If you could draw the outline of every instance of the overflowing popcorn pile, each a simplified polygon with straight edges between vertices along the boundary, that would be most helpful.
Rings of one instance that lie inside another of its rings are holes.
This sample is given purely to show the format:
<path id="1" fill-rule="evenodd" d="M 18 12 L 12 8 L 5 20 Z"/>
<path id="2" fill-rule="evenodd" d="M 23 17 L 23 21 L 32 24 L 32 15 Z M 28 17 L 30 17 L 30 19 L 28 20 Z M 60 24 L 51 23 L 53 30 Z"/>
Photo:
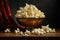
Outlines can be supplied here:
<path id="1" fill-rule="evenodd" d="M 27 4 L 26 5 L 25 7 L 20 7 L 19 11 L 18 9 L 16 14 L 15 17 L 18 18 L 45 18 L 45 16 L 43 12 L 40 11 L 42 10 L 39 10 L 36 6 Z"/>
<path id="2" fill-rule="evenodd" d="M 15 30 L 15 33 L 20 33 L 20 35 L 23 35 L 28 36 L 32 34 L 35 35 L 42 35 L 47 33 L 56 32 L 54 28 L 53 29 L 48 26 L 50 25 L 45 25 L 47 26 L 41 26 L 41 28 L 36 28 L 31 31 L 30 31 L 26 29 L 26 31 L 24 32 L 19 30 L 21 29 L 17 28 L 17 30 Z M 6 29 L 5 32 L 11 32 L 10 29 Z"/>

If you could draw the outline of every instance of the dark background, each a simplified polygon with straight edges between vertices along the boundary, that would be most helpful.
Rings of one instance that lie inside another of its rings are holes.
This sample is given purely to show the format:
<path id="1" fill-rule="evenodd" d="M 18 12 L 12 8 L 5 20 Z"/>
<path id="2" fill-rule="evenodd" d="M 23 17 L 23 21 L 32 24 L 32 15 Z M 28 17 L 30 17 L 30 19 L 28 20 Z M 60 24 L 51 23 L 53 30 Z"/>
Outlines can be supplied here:
<path id="1" fill-rule="evenodd" d="M 15 16 L 16 12 L 19 8 L 20 7 L 24 7 L 26 3 L 35 5 L 36 7 L 45 13 L 46 17 L 44 20 L 45 21 L 41 24 L 44 25 L 50 24 L 49 25 L 51 26 L 49 27 L 56 28 L 60 28 L 60 23 L 59 25 L 60 22 L 58 10 L 58 0 L 8 0 L 10 8 L 11 8 L 11 12 L 13 17 L 14 17 L 14 21 L 15 20 Z"/>

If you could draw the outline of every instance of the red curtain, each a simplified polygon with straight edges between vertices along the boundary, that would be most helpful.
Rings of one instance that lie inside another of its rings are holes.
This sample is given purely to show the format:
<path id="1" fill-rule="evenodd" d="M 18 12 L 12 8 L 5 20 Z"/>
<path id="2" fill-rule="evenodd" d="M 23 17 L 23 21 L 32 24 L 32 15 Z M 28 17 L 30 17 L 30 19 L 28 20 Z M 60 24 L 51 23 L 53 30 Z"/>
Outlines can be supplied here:
<path id="1" fill-rule="evenodd" d="M 12 17 L 10 9 L 8 4 L 8 0 L 0 0 L 0 26 L 1 26 L 0 28 L 4 27 L 2 28 L 13 28 L 13 29 L 17 27 L 18 27 L 18 26 L 13 19 L 13 17 Z M 20 26 L 22 28 L 26 28 L 24 26 Z"/>

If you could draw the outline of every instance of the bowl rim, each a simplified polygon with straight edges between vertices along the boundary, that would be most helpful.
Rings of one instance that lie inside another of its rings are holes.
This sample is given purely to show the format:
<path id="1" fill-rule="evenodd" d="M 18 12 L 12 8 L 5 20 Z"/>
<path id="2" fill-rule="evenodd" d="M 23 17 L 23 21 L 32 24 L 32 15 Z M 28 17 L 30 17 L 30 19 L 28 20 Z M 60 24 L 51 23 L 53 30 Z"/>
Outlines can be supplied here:
<path id="1" fill-rule="evenodd" d="M 15 18 L 18 19 L 46 19 L 44 18 Z"/>

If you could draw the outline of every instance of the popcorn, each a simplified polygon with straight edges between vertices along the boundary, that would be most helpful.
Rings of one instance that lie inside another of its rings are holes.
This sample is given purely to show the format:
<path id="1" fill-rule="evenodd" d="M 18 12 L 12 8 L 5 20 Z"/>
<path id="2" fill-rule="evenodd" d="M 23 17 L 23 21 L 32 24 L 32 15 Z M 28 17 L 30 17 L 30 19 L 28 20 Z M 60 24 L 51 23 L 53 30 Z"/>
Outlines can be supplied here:
<path id="1" fill-rule="evenodd" d="M 41 32 L 46 33 L 44 29 L 40 29 Z"/>
<path id="2" fill-rule="evenodd" d="M 17 10 L 18 13 L 22 12 L 20 11 L 22 10 Z"/>
<path id="3" fill-rule="evenodd" d="M 23 8 L 25 9 L 29 8 L 29 4 L 26 3 L 26 6 Z"/>
<path id="4" fill-rule="evenodd" d="M 30 34 L 30 31 L 28 30 L 27 29 L 25 33 L 27 34 Z"/>
<path id="5" fill-rule="evenodd" d="M 7 30 L 3 31 L 6 32 L 7 32 Z"/>
<path id="6" fill-rule="evenodd" d="M 25 33 L 25 36 L 29 36 L 29 35 Z"/>
<path id="7" fill-rule="evenodd" d="M 18 27 L 16 31 L 15 29 L 15 33 L 19 33 L 20 31 L 20 29 Z"/>
<path id="8" fill-rule="evenodd" d="M 49 25 L 45 25 L 47 26 L 41 26 L 43 30 L 44 28 L 45 32 L 49 27 Z"/>
<path id="9" fill-rule="evenodd" d="M 3 32 L 11 32 L 9 28 L 8 28 Z"/>
<path id="10" fill-rule="evenodd" d="M 38 32 L 38 30 L 34 30 L 34 33 L 37 34 Z"/>
<path id="11" fill-rule="evenodd" d="M 39 35 L 44 34 L 44 30 L 43 32 L 40 28 L 36 28 L 31 32 L 34 34 L 35 34 Z"/>
<path id="12" fill-rule="evenodd" d="M 49 32 L 52 32 L 52 28 L 48 28 Z"/>
<path id="13" fill-rule="evenodd" d="M 24 34 L 21 30 L 20 34 L 23 35 Z"/>
<path id="14" fill-rule="evenodd" d="M 43 32 L 39 31 L 37 31 L 37 35 L 40 35 L 45 34 Z"/>
<path id="15" fill-rule="evenodd" d="M 48 26 L 50 25 L 45 25 L 47 26 L 40 26 L 43 28 L 36 28 L 31 31 L 31 33 L 38 35 L 42 35 L 46 33 L 55 32 L 56 32 L 54 28 L 53 29 Z"/>
<path id="16" fill-rule="evenodd" d="M 17 28 L 17 32 L 20 32 L 20 30 L 21 29 Z"/>
<path id="17" fill-rule="evenodd" d="M 15 29 L 15 33 L 20 33 L 20 35 L 22 35 L 29 36 L 32 32 L 32 34 L 41 35 L 46 34 L 44 33 L 56 32 L 56 31 L 53 27 L 53 29 L 48 26 L 50 25 L 45 25 L 47 26 L 40 26 L 43 28 L 36 28 L 31 31 L 31 32 L 28 30 L 27 30 L 24 32 L 20 31 L 20 29 L 18 27 L 16 31 Z M 4 31 L 7 32 L 11 32 L 9 28 L 8 28 Z"/>
<path id="18" fill-rule="evenodd" d="M 49 33 L 49 30 L 46 30 L 47 33 Z"/>
<path id="19" fill-rule="evenodd" d="M 34 31 L 30 32 L 33 34 L 34 34 Z"/>
<path id="20" fill-rule="evenodd" d="M 21 15 L 17 14 L 18 16 L 15 17 L 21 17 Z"/>
<path id="21" fill-rule="evenodd" d="M 53 28 L 52 32 L 56 32 L 54 28 Z"/>
<path id="22" fill-rule="evenodd" d="M 17 29 L 16 31 L 15 29 L 15 33 L 18 33 Z"/>
<path id="23" fill-rule="evenodd" d="M 49 25 L 46 25 L 47 28 L 49 28 Z"/>
<path id="24" fill-rule="evenodd" d="M 40 10 L 35 6 L 30 4 L 30 5 L 26 3 L 26 6 L 24 7 L 20 7 L 20 10 L 17 10 L 17 12 L 15 16 L 15 17 L 19 18 L 23 18 L 24 15 L 24 18 L 45 18 L 45 16 L 43 12 L 40 11 L 42 10 Z"/>
<path id="25" fill-rule="evenodd" d="M 36 34 L 39 35 L 42 33 L 39 31 L 38 30 Z"/>
<path id="26" fill-rule="evenodd" d="M 55 32 L 55 29 L 49 28 L 49 25 L 45 25 L 47 26 L 41 26 L 42 28 L 43 29 L 47 32 Z"/>
<path id="27" fill-rule="evenodd" d="M 20 10 L 23 10 L 22 6 L 21 8 L 20 6 Z"/>
<path id="28" fill-rule="evenodd" d="M 41 29 L 39 30 L 43 32 L 45 30 Z"/>
<path id="29" fill-rule="evenodd" d="M 40 31 L 40 35 L 43 35 L 45 33 L 41 32 Z"/>

